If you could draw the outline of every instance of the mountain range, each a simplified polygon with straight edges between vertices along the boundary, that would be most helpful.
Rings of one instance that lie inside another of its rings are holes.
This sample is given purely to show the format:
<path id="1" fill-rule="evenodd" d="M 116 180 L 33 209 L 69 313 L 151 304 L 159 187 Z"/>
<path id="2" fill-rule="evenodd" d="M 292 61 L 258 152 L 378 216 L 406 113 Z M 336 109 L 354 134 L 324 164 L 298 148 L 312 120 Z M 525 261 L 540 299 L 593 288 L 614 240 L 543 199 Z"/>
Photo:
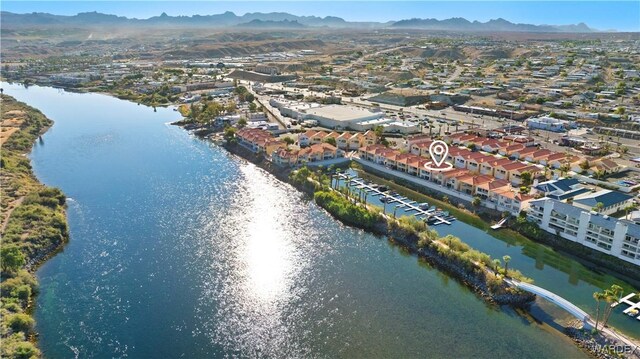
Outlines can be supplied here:
<path id="1" fill-rule="evenodd" d="M 501 18 L 484 22 L 472 21 L 462 18 L 453 18 L 441 20 L 416 18 L 397 21 L 382 22 L 350 22 L 338 17 L 299 16 L 281 12 L 265 13 L 249 13 L 239 16 L 232 12 L 210 15 L 176 16 L 170 16 L 165 13 L 146 19 L 138 19 L 94 12 L 86 12 L 71 16 L 36 13 L 20 14 L 0 11 L 1 28 L 6 29 L 36 27 L 102 27 L 109 26 L 132 27 L 205 27 L 218 28 L 233 27 L 298 29 L 323 27 L 330 28 L 371 28 L 416 29 L 448 31 L 465 31 L 474 32 L 478 31 L 495 32 L 590 32 L 597 31 L 583 23 L 567 25 L 548 25 L 516 24 Z"/>

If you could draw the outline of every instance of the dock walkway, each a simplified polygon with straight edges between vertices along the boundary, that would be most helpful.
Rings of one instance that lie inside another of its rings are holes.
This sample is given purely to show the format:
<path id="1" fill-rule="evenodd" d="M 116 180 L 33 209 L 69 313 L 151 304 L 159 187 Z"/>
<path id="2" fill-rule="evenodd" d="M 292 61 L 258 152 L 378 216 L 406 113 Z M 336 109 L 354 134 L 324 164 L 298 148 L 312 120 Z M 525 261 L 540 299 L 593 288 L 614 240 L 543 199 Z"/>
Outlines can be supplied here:
<path id="1" fill-rule="evenodd" d="M 442 216 L 436 215 L 434 210 L 424 210 L 415 205 L 416 201 L 412 201 L 405 197 L 399 196 L 393 196 L 387 195 L 382 191 L 366 183 L 357 177 L 353 178 L 342 173 L 337 175 L 343 179 L 350 182 L 348 184 L 354 183 L 358 189 L 363 189 L 368 192 L 372 192 L 376 195 L 391 197 L 391 201 L 386 203 L 398 202 L 397 208 L 407 208 L 411 211 L 416 211 L 415 216 L 422 215 L 426 217 L 432 217 L 436 219 L 436 222 L 431 225 L 436 225 L 445 224 L 450 225 L 451 221 L 444 218 Z"/>

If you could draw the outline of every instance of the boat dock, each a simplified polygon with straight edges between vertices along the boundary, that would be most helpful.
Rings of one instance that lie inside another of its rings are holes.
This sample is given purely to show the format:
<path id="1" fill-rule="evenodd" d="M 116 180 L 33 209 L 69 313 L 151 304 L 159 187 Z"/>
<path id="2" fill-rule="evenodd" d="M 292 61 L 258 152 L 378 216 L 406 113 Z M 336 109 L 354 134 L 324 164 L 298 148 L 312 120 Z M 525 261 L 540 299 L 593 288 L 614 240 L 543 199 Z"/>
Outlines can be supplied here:
<path id="1" fill-rule="evenodd" d="M 628 304 L 629 308 L 626 309 L 622 312 L 630 316 L 634 316 L 640 312 L 640 301 L 636 302 L 631 301 L 631 297 L 632 298 L 638 294 L 635 293 L 631 293 L 626 296 L 622 298 L 617 302 L 612 304 L 611 306 L 612 308 L 622 303 Z M 635 318 L 640 321 L 640 315 L 639 315 Z"/>
<path id="2" fill-rule="evenodd" d="M 385 203 L 398 203 L 395 208 L 406 208 L 405 211 L 408 212 L 415 211 L 414 216 L 418 217 L 422 215 L 424 220 L 433 218 L 434 222 L 429 224 L 433 226 L 443 224 L 450 225 L 455 218 L 450 217 L 446 218 L 437 214 L 435 209 L 422 209 L 418 206 L 416 201 L 413 201 L 405 197 L 398 195 L 390 195 L 369 184 L 366 183 L 358 177 L 354 178 L 341 173 L 337 176 L 348 182 L 348 185 L 352 185 L 358 189 L 363 190 L 369 193 L 373 196 L 380 196 L 390 199 Z"/>
<path id="3" fill-rule="evenodd" d="M 500 228 L 506 223 L 507 219 L 508 218 L 504 218 L 497 223 L 491 226 L 491 229 L 496 230 Z"/>

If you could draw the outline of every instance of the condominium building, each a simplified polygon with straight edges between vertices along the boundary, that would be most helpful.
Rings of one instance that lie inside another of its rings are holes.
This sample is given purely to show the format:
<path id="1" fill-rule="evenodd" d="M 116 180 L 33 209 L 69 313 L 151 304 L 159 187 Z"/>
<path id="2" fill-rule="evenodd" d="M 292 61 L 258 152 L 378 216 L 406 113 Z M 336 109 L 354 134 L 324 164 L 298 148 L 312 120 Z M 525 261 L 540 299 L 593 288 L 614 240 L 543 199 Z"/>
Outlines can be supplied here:
<path id="1" fill-rule="evenodd" d="M 640 225 L 624 219 L 619 219 L 572 205 L 555 199 L 544 198 L 531 201 L 527 216 L 529 220 L 538 224 L 541 229 L 585 246 L 616 257 L 636 265 L 640 265 Z"/>

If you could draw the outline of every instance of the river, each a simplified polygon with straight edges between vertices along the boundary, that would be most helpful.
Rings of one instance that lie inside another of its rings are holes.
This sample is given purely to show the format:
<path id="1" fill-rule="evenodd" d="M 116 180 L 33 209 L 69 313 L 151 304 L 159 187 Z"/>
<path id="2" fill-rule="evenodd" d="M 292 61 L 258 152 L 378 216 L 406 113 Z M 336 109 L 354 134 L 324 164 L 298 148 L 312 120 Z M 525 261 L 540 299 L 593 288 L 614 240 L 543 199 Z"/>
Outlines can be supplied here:
<path id="1" fill-rule="evenodd" d="M 35 147 L 31 156 L 35 172 L 43 183 L 61 188 L 67 194 L 71 240 L 64 250 L 43 265 L 37 273 L 41 287 L 35 311 L 41 349 L 48 358 L 82 357 L 183 358 L 237 356 L 304 357 L 463 357 L 573 358 L 586 357 L 550 322 L 538 324 L 508 309 L 489 307 L 464 287 L 381 238 L 341 225 L 287 184 L 281 183 L 268 173 L 167 123 L 180 117 L 170 109 L 152 109 L 99 94 L 76 94 L 44 87 L 1 84 L 6 93 L 41 110 L 56 123 Z M 457 235 L 476 238 L 476 228 L 462 227 Z M 559 286 L 574 285 L 559 271 L 555 279 Z M 528 275 L 529 268 L 519 268 L 515 259 L 511 263 Z M 490 242 L 504 243 L 485 234 Z"/>

